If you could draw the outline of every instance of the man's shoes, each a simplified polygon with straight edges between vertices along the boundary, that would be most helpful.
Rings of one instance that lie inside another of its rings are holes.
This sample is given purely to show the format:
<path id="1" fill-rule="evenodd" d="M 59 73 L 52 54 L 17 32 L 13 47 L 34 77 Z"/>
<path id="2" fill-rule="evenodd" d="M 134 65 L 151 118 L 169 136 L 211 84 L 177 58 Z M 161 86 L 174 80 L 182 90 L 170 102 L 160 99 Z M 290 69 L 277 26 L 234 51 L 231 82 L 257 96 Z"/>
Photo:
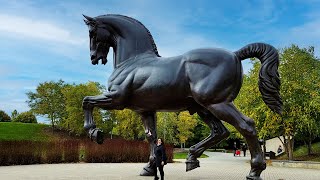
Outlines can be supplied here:
<path id="1" fill-rule="evenodd" d="M 160 178 L 158 176 L 154 178 L 154 180 L 158 180 Z"/>

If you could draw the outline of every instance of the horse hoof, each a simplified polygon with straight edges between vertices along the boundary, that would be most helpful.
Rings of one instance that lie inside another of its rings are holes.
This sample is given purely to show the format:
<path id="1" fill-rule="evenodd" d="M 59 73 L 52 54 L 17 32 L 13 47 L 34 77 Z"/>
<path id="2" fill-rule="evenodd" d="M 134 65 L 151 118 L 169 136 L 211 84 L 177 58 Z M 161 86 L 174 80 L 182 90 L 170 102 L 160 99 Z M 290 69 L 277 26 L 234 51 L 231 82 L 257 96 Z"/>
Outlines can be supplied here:
<path id="1" fill-rule="evenodd" d="M 249 180 L 263 180 L 261 177 L 257 176 L 246 176 L 246 179 Z"/>
<path id="2" fill-rule="evenodd" d="M 154 176 L 155 174 L 154 169 L 153 169 L 149 167 L 144 167 L 142 171 L 140 172 L 140 176 Z"/>
<path id="3" fill-rule="evenodd" d="M 200 167 L 200 163 L 199 160 L 187 160 L 186 163 L 186 171 L 190 171 L 199 167 Z"/>
<path id="4" fill-rule="evenodd" d="M 102 144 L 104 140 L 104 135 L 102 130 L 96 128 L 94 129 L 90 129 L 89 132 L 90 139 L 95 142 L 99 144 Z"/>
<path id="5" fill-rule="evenodd" d="M 94 124 L 86 124 L 85 126 L 84 124 L 84 128 L 87 132 L 88 131 L 92 129 L 95 129 L 96 127 L 96 125 Z"/>

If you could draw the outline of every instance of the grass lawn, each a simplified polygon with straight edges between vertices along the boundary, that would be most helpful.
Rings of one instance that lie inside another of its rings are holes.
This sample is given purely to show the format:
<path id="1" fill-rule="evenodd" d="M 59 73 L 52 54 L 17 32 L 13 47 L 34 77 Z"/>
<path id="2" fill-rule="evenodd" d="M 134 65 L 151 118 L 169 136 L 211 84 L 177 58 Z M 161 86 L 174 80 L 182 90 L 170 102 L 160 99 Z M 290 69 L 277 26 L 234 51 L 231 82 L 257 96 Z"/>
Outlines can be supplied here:
<path id="1" fill-rule="evenodd" d="M 173 159 L 186 159 L 188 154 L 187 152 L 177 152 L 179 153 L 174 153 L 173 155 Z M 209 157 L 207 155 L 203 154 L 199 157 L 202 158 L 204 158 Z"/>
<path id="2" fill-rule="evenodd" d="M 23 140 L 41 141 L 45 141 L 49 139 L 49 136 L 44 133 L 43 129 L 49 126 L 44 124 L 27 123 L 23 123 L 5 122 L 0 122 L 0 141 L 5 140 L 18 140 L 16 141 Z"/>
<path id="3" fill-rule="evenodd" d="M 312 144 L 312 150 L 313 154 L 312 155 L 308 155 L 308 151 L 306 146 L 301 146 L 295 149 L 293 153 L 294 159 L 294 160 L 305 161 L 315 161 L 320 162 L 320 142 Z M 287 159 L 286 153 L 278 158 L 277 159 L 283 160 Z"/>

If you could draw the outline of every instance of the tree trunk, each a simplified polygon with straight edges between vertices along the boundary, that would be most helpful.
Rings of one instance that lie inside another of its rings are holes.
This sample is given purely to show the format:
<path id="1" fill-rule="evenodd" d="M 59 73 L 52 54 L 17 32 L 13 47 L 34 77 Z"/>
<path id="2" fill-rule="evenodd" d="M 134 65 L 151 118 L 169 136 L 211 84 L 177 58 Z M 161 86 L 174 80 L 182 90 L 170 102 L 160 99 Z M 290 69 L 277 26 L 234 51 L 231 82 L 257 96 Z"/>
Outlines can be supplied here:
<path id="1" fill-rule="evenodd" d="M 291 136 L 289 136 L 287 140 L 288 148 L 288 160 L 294 160 L 293 154 L 294 142 L 294 138 Z"/>
<path id="2" fill-rule="evenodd" d="M 311 138 L 309 138 L 307 143 L 308 151 L 308 155 L 311 155 L 312 153 L 312 142 Z"/>
<path id="3" fill-rule="evenodd" d="M 51 117 L 51 121 L 52 129 L 52 133 L 54 130 L 54 119 L 55 118 Z"/>
<path id="4" fill-rule="evenodd" d="M 263 140 L 263 156 L 265 160 L 266 158 L 266 143 L 264 138 Z"/>
<path id="5" fill-rule="evenodd" d="M 283 143 L 280 137 L 279 140 L 280 138 L 280 140 L 283 144 L 287 157 L 288 161 L 289 159 L 289 149 L 288 145 L 289 147 L 288 142 L 288 138 L 287 140 L 285 135 L 283 135 Z"/>

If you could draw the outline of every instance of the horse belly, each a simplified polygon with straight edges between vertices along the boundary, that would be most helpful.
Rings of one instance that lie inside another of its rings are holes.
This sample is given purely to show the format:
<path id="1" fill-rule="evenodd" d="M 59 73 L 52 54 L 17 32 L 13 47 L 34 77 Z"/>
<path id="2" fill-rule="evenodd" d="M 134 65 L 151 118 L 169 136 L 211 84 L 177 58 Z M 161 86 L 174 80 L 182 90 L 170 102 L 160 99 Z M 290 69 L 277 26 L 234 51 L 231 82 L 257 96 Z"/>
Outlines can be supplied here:
<path id="1" fill-rule="evenodd" d="M 174 110 L 183 109 L 188 106 L 193 100 L 191 97 L 189 82 L 186 77 L 185 72 L 184 61 L 179 57 L 175 57 L 173 58 L 160 60 L 155 62 L 154 64 L 148 64 L 147 66 L 141 67 L 135 72 L 132 94 L 130 96 L 128 101 L 133 109 L 137 109 L 166 110 Z"/>
<path id="2" fill-rule="evenodd" d="M 173 77 L 167 76 L 163 76 L 161 81 L 159 77 L 158 77 L 153 80 L 151 76 L 141 88 L 135 90 L 131 96 L 129 101 L 130 105 L 133 109 L 137 109 L 160 110 L 166 110 L 171 111 L 178 110 L 187 108 L 193 101 L 191 94 L 190 89 L 187 82 L 185 82 L 183 78 L 178 78 L 179 82 L 176 82 Z M 159 73 L 158 76 L 162 76 Z"/>
<path id="3" fill-rule="evenodd" d="M 130 105 L 128 107 L 135 110 L 150 111 L 180 111 L 185 110 L 192 106 L 195 102 L 192 97 L 188 97 L 178 98 L 172 96 L 170 97 L 163 96 L 161 97 L 159 96 L 154 99 L 138 96 L 133 96 L 131 99 Z"/>

